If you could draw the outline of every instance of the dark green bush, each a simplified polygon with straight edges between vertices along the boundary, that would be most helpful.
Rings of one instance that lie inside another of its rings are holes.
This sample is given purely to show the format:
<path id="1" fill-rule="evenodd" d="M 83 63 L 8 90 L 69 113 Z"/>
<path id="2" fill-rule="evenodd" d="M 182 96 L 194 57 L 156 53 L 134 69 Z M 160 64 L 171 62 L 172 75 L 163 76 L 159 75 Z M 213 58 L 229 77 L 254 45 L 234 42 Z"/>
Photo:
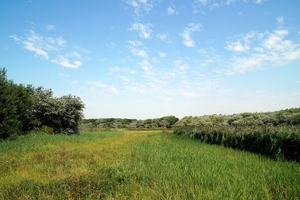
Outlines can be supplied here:
<path id="1" fill-rule="evenodd" d="M 4 139 L 22 134 L 23 131 L 26 131 L 26 124 L 23 120 L 28 113 L 32 103 L 30 96 L 22 85 L 16 85 L 12 80 L 7 80 L 6 75 L 6 70 L 1 68 L 0 69 L 0 139 Z"/>

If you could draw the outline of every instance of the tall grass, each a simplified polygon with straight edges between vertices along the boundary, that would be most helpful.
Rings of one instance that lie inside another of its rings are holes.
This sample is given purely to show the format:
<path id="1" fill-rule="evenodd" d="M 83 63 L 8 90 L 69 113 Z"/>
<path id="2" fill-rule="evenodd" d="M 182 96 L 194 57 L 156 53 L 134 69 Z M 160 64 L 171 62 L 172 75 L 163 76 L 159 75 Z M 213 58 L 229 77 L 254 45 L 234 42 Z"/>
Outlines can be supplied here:
<path id="1" fill-rule="evenodd" d="M 177 136 L 169 132 L 155 131 L 102 131 L 100 132 L 88 132 L 81 135 L 73 136 L 36 134 L 22 137 L 15 141 L 4 141 L 0 142 L 0 199 L 295 199 L 300 198 L 300 168 L 299 164 L 292 162 L 274 161 L 261 156 L 213 145 L 208 145 L 184 136 Z"/>
<path id="2" fill-rule="evenodd" d="M 210 144 L 216 144 L 237 149 L 249 151 L 267 156 L 273 158 L 278 159 L 278 158 L 282 159 L 293 160 L 300 162 L 300 126 L 274 126 L 220 126 L 184 127 L 177 127 L 174 131 L 175 134 L 180 135 L 187 135 L 191 137 Z"/>

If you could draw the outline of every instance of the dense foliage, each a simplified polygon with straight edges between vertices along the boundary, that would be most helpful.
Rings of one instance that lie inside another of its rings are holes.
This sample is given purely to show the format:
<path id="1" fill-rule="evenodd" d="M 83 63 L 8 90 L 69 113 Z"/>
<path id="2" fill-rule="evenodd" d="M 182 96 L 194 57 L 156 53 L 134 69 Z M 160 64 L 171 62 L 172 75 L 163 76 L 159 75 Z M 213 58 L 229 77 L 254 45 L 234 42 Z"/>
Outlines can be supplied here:
<path id="1" fill-rule="evenodd" d="M 66 133 L 68 134 L 79 133 L 79 124 L 83 117 L 82 110 L 84 109 L 84 105 L 79 97 L 68 95 L 60 97 L 53 97 L 53 93 L 51 89 L 45 89 L 42 87 L 35 88 L 30 85 L 25 86 L 16 84 L 12 81 L 7 79 L 5 69 L 0 68 L 0 138 L 4 139 L 9 138 L 15 135 L 19 135 L 28 131 L 38 128 L 42 128 L 49 133 Z"/>
<path id="2" fill-rule="evenodd" d="M 58 97 L 53 97 L 53 93 L 51 89 L 45 89 L 42 87 L 34 88 L 31 86 L 27 86 L 28 93 L 30 93 L 34 103 L 31 109 L 31 120 L 34 124 L 33 125 L 38 127 L 45 126 L 52 128 L 55 133 L 66 133 L 68 134 L 79 133 L 79 124 L 83 117 L 82 110 L 84 109 L 84 105 L 79 97 L 68 95 L 57 98 Z"/>
<path id="3" fill-rule="evenodd" d="M 244 150 L 265 155 L 272 158 L 283 158 L 289 160 L 294 160 L 300 162 L 300 126 L 280 126 L 276 127 L 270 126 L 229 126 L 227 127 L 179 127 L 174 130 L 174 134 L 181 135 L 188 135 L 193 138 L 198 139 L 206 143 L 213 144 L 222 145 L 226 147 L 230 147 L 236 149 Z"/>
<path id="4" fill-rule="evenodd" d="M 16 85 L 12 80 L 7 80 L 6 75 L 6 70 L 0 68 L 0 138 L 7 138 L 12 136 L 21 134 L 24 129 L 26 129 L 26 125 L 23 120 L 26 116 L 30 107 L 32 106 L 32 101 L 29 94 L 27 93 L 25 88 L 21 85 Z"/>
<path id="5" fill-rule="evenodd" d="M 82 126 L 85 128 L 118 128 L 139 129 L 146 129 L 165 128 L 169 128 L 173 126 L 179 119 L 174 116 L 166 116 L 159 118 L 142 120 L 122 118 L 110 118 L 90 119 L 84 119 L 82 122 Z"/>
<path id="6" fill-rule="evenodd" d="M 299 120 L 300 112 L 300 108 L 289 109 L 266 113 L 245 113 L 230 115 L 210 115 L 198 117 L 185 117 L 176 123 L 174 133 L 178 135 L 188 135 L 193 138 L 197 139 L 210 144 L 216 144 L 238 149 L 249 151 L 265 155 L 274 158 L 283 158 L 300 162 L 300 125 Z"/>
<path id="7" fill-rule="evenodd" d="M 178 121 L 173 127 L 190 126 L 216 126 L 239 125 L 275 125 L 273 126 L 282 125 L 295 125 L 300 124 L 300 108 L 291 108 L 288 109 L 272 112 L 251 113 L 247 112 L 238 114 L 226 115 L 221 115 L 213 114 L 215 115 L 193 116 L 187 116 Z"/>

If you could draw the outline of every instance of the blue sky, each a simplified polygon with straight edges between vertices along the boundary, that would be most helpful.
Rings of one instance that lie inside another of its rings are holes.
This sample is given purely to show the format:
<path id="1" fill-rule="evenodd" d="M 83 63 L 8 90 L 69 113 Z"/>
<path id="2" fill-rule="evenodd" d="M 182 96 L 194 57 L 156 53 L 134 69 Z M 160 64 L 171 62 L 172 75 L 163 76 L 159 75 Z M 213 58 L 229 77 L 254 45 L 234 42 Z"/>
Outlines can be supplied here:
<path id="1" fill-rule="evenodd" d="M 40 1 L 36 0 L 22 0 L 18 1 L 0 1 L 0 66 L 7 69 L 7 76 L 16 83 L 31 84 L 36 87 L 52 88 L 56 97 L 71 94 L 80 97 L 86 106 L 84 113 L 86 118 L 106 118 L 106 117 L 143 119 L 174 115 L 180 118 L 190 115 L 198 116 L 208 114 L 229 114 L 243 112 L 261 112 L 278 110 L 300 106 L 300 1 L 263 0 L 88 0 Z"/>

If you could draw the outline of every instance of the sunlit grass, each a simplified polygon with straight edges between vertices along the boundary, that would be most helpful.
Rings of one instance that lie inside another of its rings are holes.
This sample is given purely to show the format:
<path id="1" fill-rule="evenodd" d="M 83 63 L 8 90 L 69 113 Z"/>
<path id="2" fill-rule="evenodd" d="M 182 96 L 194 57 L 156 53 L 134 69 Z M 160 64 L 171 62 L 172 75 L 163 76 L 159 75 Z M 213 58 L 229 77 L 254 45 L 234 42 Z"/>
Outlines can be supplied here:
<path id="1" fill-rule="evenodd" d="M 204 144 L 186 137 L 173 135 L 170 131 L 122 131 L 108 131 L 88 132 L 81 135 L 68 136 L 64 135 L 53 135 L 35 134 L 22 137 L 15 141 L 4 141 L 0 142 L 0 199 L 83 199 L 95 199 L 99 198 L 108 199 L 295 199 L 300 198 L 300 167 L 298 163 L 290 162 L 274 161 L 261 156 L 212 145 Z"/>

